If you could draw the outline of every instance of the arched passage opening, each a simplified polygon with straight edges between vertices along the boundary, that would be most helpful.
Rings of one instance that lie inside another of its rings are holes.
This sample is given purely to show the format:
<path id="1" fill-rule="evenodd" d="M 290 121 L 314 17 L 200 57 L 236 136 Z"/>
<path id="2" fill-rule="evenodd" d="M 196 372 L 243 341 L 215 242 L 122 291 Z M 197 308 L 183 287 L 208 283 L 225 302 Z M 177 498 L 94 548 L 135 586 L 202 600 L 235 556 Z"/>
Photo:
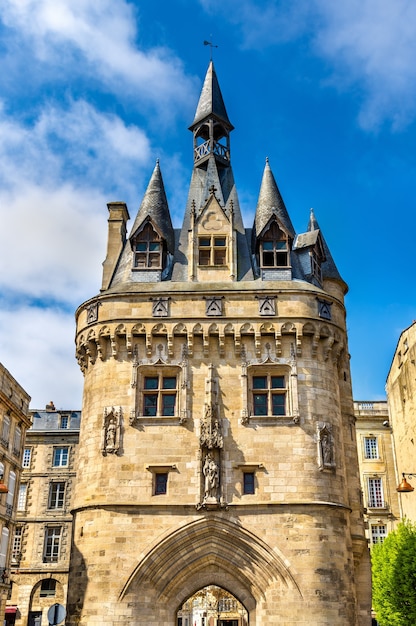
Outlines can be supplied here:
<path id="1" fill-rule="evenodd" d="M 178 612 L 189 599 L 205 588 L 215 586 L 226 591 L 241 604 L 247 615 L 247 623 L 253 626 L 258 623 L 258 606 L 262 612 L 267 604 L 267 594 L 299 600 L 302 596 L 288 565 L 283 556 L 266 544 L 257 536 L 245 529 L 239 524 L 224 517 L 213 515 L 189 523 L 168 534 L 144 554 L 120 590 L 119 600 L 127 605 L 137 626 L 157 623 L 166 626 L 177 626 Z M 224 622 L 221 626 L 235 626 L 235 622 Z M 220 626 L 215 620 L 211 626 Z"/>
<path id="2" fill-rule="evenodd" d="M 177 613 L 176 622 L 176 626 L 248 626 L 248 613 L 244 606 L 238 599 L 225 589 L 215 585 L 208 585 L 191 595 L 181 606 Z"/>

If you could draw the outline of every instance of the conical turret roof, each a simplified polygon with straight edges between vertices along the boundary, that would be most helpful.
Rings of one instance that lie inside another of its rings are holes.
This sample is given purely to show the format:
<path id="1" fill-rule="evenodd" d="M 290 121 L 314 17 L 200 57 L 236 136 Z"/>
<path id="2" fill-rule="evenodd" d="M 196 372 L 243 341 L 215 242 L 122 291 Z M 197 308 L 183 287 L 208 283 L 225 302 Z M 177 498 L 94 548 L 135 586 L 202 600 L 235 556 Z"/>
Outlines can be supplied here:
<path id="1" fill-rule="evenodd" d="M 168 250 L 173 254 L 174 250 L 174 233 L 166 195 L 162 176 L 159 164 L 159 159 L 156 164 L 141 204 L 131 231 L 130 240 L 134 235 L 146 219 L 150 218 L 153 223 L 167 243 Z"/>
<path id="2" fill-rule="evenodd" d="M 278 221 L 293 238 L 295 237 L 295 231 L 274 177 L 267 157 L 265 166 L 259 195 L 257 205 L 254 223 L 254 236 L 258 237 L 272 216 L 275 215 Z"/>
<path id="3" fill-rule="evenodd" d="M 213 116 L 219 119 L 231 130 L 234 128 L 229 120 L 218 81 L 214 66 L 212 61 L 210 61 L 196 111 L 194 120 L 190 128 L 191 129 L 196 125 L 208 117 Z"/>

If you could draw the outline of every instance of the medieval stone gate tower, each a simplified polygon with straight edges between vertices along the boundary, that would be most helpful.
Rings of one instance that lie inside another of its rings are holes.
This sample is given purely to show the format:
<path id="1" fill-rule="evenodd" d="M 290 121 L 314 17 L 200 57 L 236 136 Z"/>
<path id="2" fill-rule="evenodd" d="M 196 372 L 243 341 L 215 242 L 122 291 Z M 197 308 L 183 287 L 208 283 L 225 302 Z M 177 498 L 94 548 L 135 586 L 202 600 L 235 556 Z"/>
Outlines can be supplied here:
<path id="1" fill-rule="evenodd" d="M 173 229 L 159 163 L 157 163 L 132 228 L 127 234 L 128 209 L 123 202 L 109 203 L 108 246 L 100 294 L 80 306 L 77 312 L 77 357 L 85 378 L 67 624 L 89 626 L 175 626 L 181 605 L 196 592 L 211 584 L 227 590 L 244 605 L 250 626 L 289 624 L 352 626 L 368 624 L 370 603 L 369 558 L 363 527 L 344 306 L 346 288 L 312 212 L 306 232 L 296 234 L 267 160 L 251 230 L 243 226 L 231 165 L 230 123 L 212 62 L 210 63 L 192 126 L 194 164 L 182 231 Z"/>

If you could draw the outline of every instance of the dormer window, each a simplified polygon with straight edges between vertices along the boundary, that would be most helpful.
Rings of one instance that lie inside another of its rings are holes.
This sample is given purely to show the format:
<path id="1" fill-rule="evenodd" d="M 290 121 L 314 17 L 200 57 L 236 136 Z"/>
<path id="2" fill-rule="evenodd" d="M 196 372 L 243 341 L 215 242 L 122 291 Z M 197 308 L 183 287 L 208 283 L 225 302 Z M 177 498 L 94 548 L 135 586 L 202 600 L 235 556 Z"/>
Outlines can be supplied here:
<path id="1" fill-rule="evenodd" d="M 323 259 L 320 251 L 317 246 L 312 249 L 310 254 L 311 256 L 311 270 L 312 276 L 316 278 L 319 283 L 322 283 L 322 271 L 321 264 Z"/>
<path id="2" fill-rule="evenodd" d="M 263 268 L 290 267 L 289 245 L 289 241 L 288 237 L 279 227 L 276 222 L 273 222 L 270 227 L 260 240 L 260 266 Z"/>
<path id="3" fill-rule="evenodd" d="M 226 266 L 227 240 L 225 236 L 217 236 L 207 236 L 199 237 L 198 243 L 199 261 L 199 265 L 206 266 Z"/>
<path id="4" fill-rule="evenodd" d="M 140 270 L 147 269 L 162 269 L 162 263 L 163 243 L 162 239 L 149 222 L 143 229 L 135 238 L 133 249 L 134 253 L 133 267 Z"/>

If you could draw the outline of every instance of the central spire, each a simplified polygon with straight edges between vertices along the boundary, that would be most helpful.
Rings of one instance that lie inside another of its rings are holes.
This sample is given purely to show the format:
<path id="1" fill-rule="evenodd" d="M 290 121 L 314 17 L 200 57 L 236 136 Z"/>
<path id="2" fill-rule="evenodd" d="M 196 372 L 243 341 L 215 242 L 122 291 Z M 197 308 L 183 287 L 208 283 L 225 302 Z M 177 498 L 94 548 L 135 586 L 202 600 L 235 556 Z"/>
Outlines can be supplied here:
<path id="1" fill-rule="evenodd" d="M 193 132 L 194 138 L 194 162 L 195 166 L 199 166 L 206 162 L 210 155 L 214 155 L 218 164 L 223 167 L 229 165 L 230 161 L 230 133 L 234 128 L 229 120 L 213 63 L 211 59 L 207 72 L 196 111 L 195 117 L 193 122 L 189 129 Z"/>

